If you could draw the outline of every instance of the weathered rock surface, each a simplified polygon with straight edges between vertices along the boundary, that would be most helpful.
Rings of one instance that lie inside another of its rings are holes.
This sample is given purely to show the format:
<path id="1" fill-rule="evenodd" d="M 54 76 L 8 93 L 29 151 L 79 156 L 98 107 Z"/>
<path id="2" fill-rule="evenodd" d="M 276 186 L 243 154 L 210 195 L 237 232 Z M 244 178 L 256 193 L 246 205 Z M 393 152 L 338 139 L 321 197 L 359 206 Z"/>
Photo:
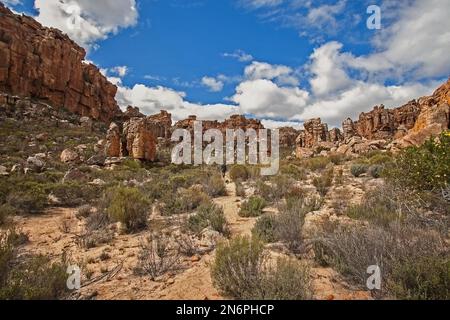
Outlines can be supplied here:
<path id="1" fill-rule="evenodd" d="M 80 161 L 80 157 L 79 154 L 72 149 L 65 149 L 61 154 L 60 158 L 61 162 L 66 163 L 76 163 Z"/>
<path id="2" fill-rule="evenodd" d="M 15 15 L 0 2 L 0 90 L 15 95 L 46 100 L 56 108 L 63 108 L 82 116 L 88 116 L 95 120 L 108 121 L 121 112 L 115 100 L 117 87 L 112 84 L 102 75 L 97 67 L 84 61 L 87 52 L 57 29 L 44 27 L 31 17 Z"/>
<path id="3" fill-rule="evenodd" d="M 157 144 L 157 137 L 154 133 L 155 129 L 160 127 L 148 118 L 133 118 L 124 124 L 123 135 L 123 143 L 121 151 L 121 156 L 128 156 L 136 159 L 154 161 L 156 160 Z"/>
<path id="4" fill-rule="evenodd" d="M 113 123 L 112 122 L 108 130 L 106 138 L 105 153 L 106 157 L 119 157 L 121 152 L 121 134 L 120 129 L 117 124 Z"/>
<path id="5" fill-rule="evenodd" d="M 211 121 L 207 120 L 202 122 L 203 128 L 203 132 L 212 129 L 216 129 L 220 130 L 224 135 L 227 129 L 234 130 L 241 129 L 245 131 L 251 129 L 258 131 L 259 130 L 264 128 L 260 120 L 252 119 L 248 119 L 242 115 L 234 115 L 222 122 L 216 121 Z M 197 116 L 193 115 L 187 119 L 179 121 L 175 124 L 175 128 L 180 129 L 184 129 L 192 131 L 194 130 L 194 122 L 198 120 Z"/>

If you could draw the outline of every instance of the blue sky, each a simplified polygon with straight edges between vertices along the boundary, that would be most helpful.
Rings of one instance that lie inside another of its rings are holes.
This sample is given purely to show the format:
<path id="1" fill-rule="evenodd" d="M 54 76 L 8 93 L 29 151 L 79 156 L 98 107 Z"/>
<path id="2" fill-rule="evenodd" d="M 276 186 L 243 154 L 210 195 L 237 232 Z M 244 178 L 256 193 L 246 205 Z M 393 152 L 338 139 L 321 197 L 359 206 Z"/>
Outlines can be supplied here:
<path id="1" fill-rule="evenodd" d="M 377 1 L 323 0 L 127 0 L 8 0 L 7 4 L 18 12 L 24 12 L 37 18 L 41 23 L 61 29 L 88 50 L 87 59 L 97 65 L 119 87 L 118 102 L 124 107 L 128 104 L 136 105 L 149 114 L 168 108 L 177 120 L 195 112 L 202 118 L 224 118 L 233 113 L 241 113 L 260 117 L 269 126 L 296 125 L 311 117 L 320 117 L 337 127 L 347 116 L 356 117 L 360 112 L 370 110 L 376 103 L 396 106 L 425 94 L 429 94 L 450 75 L 450 25 L 448 19 L 450 8 L 448 0 L 381 0 Z M 370 15 L 366 11 L 370 4 L 377 4 L 381 10 L 381 30 L 369 30 L 365 24 Z"/>

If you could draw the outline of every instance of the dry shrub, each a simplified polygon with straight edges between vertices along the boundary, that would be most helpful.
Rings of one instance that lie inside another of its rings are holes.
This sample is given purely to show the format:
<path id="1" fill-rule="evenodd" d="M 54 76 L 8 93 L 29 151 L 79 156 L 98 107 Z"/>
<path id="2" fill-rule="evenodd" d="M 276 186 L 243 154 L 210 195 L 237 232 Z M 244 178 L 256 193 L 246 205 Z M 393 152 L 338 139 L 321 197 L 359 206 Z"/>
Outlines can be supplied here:
<path id="1" fill-rule="evenodd" d="M 152 281 L 169 272 L 178 270 L 180 267 L 180 254 L 178 248 L 171 248 L 170 243 L 170 238 L 163 234 L 156 234 L 150 236 L 142 241 L 140 245 L 141 247 L 138 259 L 138 264 L 136 268 L 136 273 L 143 275 L 149 275 Z"/>
<path id="2" fill-rule="evenodd" d="M 224 214 L 223 208 L 222 208 L 211 202 L 207 202 L 202 204 L 198 209 L 196 214 L 190 217 L 188 221 L 188 228 L 192 231 L 196 233 L 201 233 L 205 228 L 210 227 L 214 230 L 227 236 L 229 233 L 227 221 Z"/>
<path id="3" fill-rule="evenodd" d="M 314 185 L 321 196 L 324 197 L 326 196 L 333 183 L 334 176 L 334 172 L 333 168 L 330 169 L 325 171 L 318 176 L 313 179 L 313 185 Z"/>
<path id="4" fill-rule="evenodd" d="M 284 259 L 279 259 L 275 265 L 271 263 L 268 256 L 264 251 L 264 246 L 262 242 L 256 238 L 251 239 L 247 237 L 239 237 L 229 242 L 221 244 L 217 249 L 215 261 L 211 269 L 211 273 L 214 285 L 226 296 L 242 300 L 296 300 L 309 299 L 312 297 L 309 270 L 306 266 L 294 260 Z"/>
<path id="5" fill-rule="evenodd" d="M 388 228 L 373 226 L 361 227 L 356 226 L 348 227 L 340 227 L 330 234 L 325 234 L 314 241 L 314 249 L 316 261 L 322 264 L 331 266 L 359 287 L 364 288 L 368 277 L 366 270 L 369 266 L 376 265 L 381 268 L 383 288 L 380 294 L 384 296 L 404 297 L 406 291 L 410 297 L 424 298 L 423 288 L 431 286 L 434 298 L 448 295 L 448 290 L 436 292 L 436 282 L 448 283 L 450 273 L 435 272 L 431 269 L 424 273 L 421 266 L 423 259 L 430 259 L 434 261 L 441 261 L 449 258 L 444 239 L 434 230 L 417 228 L 413 226 L 396 224 Z M 422 276 L 411 282 L 412 270 Z M 439 279 L 430 283 L 430 278 Z M 404 294 L 398 295 L 400 289 Z M 435 269 L 442 270 L 442 266 Z"/>

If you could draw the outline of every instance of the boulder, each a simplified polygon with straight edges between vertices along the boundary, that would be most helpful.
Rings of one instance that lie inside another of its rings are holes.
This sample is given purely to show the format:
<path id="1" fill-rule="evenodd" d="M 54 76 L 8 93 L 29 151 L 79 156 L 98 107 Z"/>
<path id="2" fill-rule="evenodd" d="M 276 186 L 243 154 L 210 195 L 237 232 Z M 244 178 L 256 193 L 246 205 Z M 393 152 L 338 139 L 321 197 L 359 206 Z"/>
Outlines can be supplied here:
<path id="1" fill-rule="evenodd" d="M 4 166 L 0 166 L 0 176 L 8 176 L 9 174 L 8 169 Z"/>
<path id="2" fill-rule="evenodd" d="M 78 153 L 72 149 L 65 149 L 61 154 L 60 158 L 61 162 L 66 163 L 77 163 L 80 161 L 80 157 Z"/>
<path id="3" fill-rule="evenodd" d="M 46 164 L 42 157 L 38 156 L 32 156 L 34 157 L 29 157 L 27 160 L 27 167 L 32 170 L 37 172 L 41 172 L 45 167 Z"/>

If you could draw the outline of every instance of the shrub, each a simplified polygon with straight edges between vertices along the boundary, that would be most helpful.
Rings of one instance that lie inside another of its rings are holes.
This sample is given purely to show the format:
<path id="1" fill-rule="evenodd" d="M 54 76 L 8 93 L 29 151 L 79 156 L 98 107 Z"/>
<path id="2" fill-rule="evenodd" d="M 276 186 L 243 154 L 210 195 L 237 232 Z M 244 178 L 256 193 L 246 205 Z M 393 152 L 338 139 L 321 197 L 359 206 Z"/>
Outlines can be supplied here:
<path id="1" fill-rule="evenodd" d="M 77 205 L 88 203 L 96 199 L 100 191 L 100 187 L 74 182 L 68 183 L 58 183 L 45 186 L 47 193 L 52 194 L 59 200 L 59 205 L 66 206 L 79 206 Z"/>
<path id="2" fill-rule="evenodd" d="M 240 165 L 234 165 L 230 170 L 229 172 L 230 178 L 234 181 L 240 180 L 241 181 L 247 181 L 249 178 L 250 174 L 246 166 Z"/>
<path id="3" fill-rule="evenodd" d="M 138 258 L 138 264 L 135 271 L 139 274 L 149 275 L 153 281 L 160 276 L 161 276 L 168 272 L 177 270 L 179 268 L 180 260 L 180 256 L 178 250 L 175 250 L 169 246 L 169 240 L 165 235 L 160 234 L 150 236 L 141 242 L 141 247 Z"/>
<path id="4" fill-rule="evenodd" d="M 335 165 L 339 165 L 343 163 L 347 160 L 347 157 L 343 154 L 337 153 L 333 153 L 329 155 L 329 157 L 330 161 Z"/>
<path id="5" fill-rule="evenodd" d="M 261 286 L 263 291 L 259 299 L 278 300 L 293 300 L 297 301 L 302 300 L 309 300 L 313 298 L 312 287 L 312 283 L 310 277 L 310 268 L 305 264 L 289 258 L 278 258 L 276 265 L 265 270 Z"/>
<path id="6" fill-rule="evenodd" d="M 6 286 L 0 289 L 0 299 L 17 300 L 48 300 L 61 298 L 67 291 L 66 282 L 67 276 L 66 272 L 67 266 L 63 263 L 51 263 L 47 257 L 41 256 L 34 256 L 19 264 L 9 274 Z"/>
<path id="7" fill-rule="evenodd" d="M 138 189 L 134 188 L 117 187 L 108 191 L 110 194 L 110 204 L 107 210 L 108 214 L 113 221 L 120 222 L 124 225 L 127 231 L 132 232 L 139 230 L 146 227 L 149 210 L 150 205 L 148 201 Z"/>
<path id="8" fill-rule="evenodd" d="M 445 187 L 450 184 L 450 151 L 450 133 L 444 132 L 437 140 L 431 139 L 419 147 L 411 147 L 404 150 L 395 158 L 393 164 L 387 168 L 386 173 L 389 182 L 400 185 L 405 188 L 409 188 L 419 191 L 435 191 Z"/>
<path id="9" fill-rule="evenodd" d="M 305 169 L 297 166 L 293 164 L 288 164 L 283 166 L 282 166 L 280 172 L 284 175 L 286 175 L 293 178 L 297 180 L 306 180 L 307 178 L 307 174 Z"/>
<path id="10" fill-rule="evenodd" d="M 296 251 L 302 243 L 302 231 L 305 220 L 305 216 L 301 214 L 294 212 L 286 212 L 281 214 L 277 217 L 277 221 L 275 231 L 275 235 L 277 240 L 282 242 L 286 244 L 291 251 Z"/>
<path id="11" fill-rule="evenodd" d="M 214 285 L 226 296 L 235 298 L 241 300 L 292 300 L 311 299 L 312 295 L 310 275 L 309 274 L 309 268 L 305 265 L 290 259 L 278 259 L 275 265 L 271 264 L 267 256 L 264 251 L 264 247 L 262 242 L 256 238 L 251 239 L 247 237 L 239 237 L 227 243 L 222 244 L 217 248 L 216 257 L 211 269 L 211 273 Z"/>
<path id="12" fill-rule="evenodd" d="M 392 157 L 386 154 L 377 154 L 371 157 L 370 157 L 368 161 L 370 165 L 385 165 L 393 161 Z"/>
<path id="13" fill-rule="evenodd" d="M 37 213 L 43 210 L 48 203 L 47 199 L 47 195 L 43 190 L 42 186 L 38 185 L 34 185 L 29 188 L 25 188 L 21 190 L 11 192 L 8 196 L 7 199 L 8 204 L 16 209 L 21 211 L 24 213 Z"/>
<path id="14" fill-rule="evenodd" d="M 314 178 L 312 182 L 321 196 L 324 197 L 328 192 L 333 183 L 334 175 L 333 169 L 329 169 L 321 174 L 317 177 Z"/>
<path id="15" fill-rule="evenodd" d="M 351 218 L 361 220 L 366 220 L 372 223 L 383 226 L 387 226 L 393 222 L 403 220 L 405 212 L 407 211 L 402 209 L 405 207 L 413 208 L 412 204 L 408 204 L 408 200 L 406 194 L 390 186 L 381 186 L 367 193 L 364 197 L 361 204 L 349 207 L 344 214 Z"/>
<path id="16" fill-rule="evenodd" d="M 224 214 L 223 209 L 211 202 L 202 204 L 198 209 L 196 214 L 190 217 L 188 221 L 188 226 L 190 230 L 194 232 L 199 233 L 205 229 L 205 228 L 210 227 L 214 230 L 223 234 L 228 234 L 228 228 L 226 219 Z"/>
<path id="17" fill-rule="evenodd" d="M 353 164 L 351 167 L 351 172 L 353 176 L 357 178 L 364 174 L 368 172 L 369 166 L 366 164 Z"/>
<path id="18" fill-rule="evenodd" d="M 278 221 L 276 215 L 267 214 L 260 217 L 257 221 L 252 231 L 253 236 L 258 238 L 267 243 L 272 243 L 277 241 L 276 234 L 275 236 L 276 226 Z"/>
<path id="19" fill-rule="evenodd" d="M 253 196 L 246 201 L 242 204 L 241 209 L 239 213 L 239 216 L 244 217 L 258 217 L 262 215 L 263 211 L 266 206 L 266 202 L 263 198 L 255 196 Z"/>
<path id="20" fill-rule="evenodd" d="M 60 263 L 51 263 L 49 259 L 43 256 L 39 256 L 21 257 L 21 261 L 18 260 L 16 246 L 21 244 L 20 237 L 13 228 L 0 234 L 0 299 L 5 300 L 39 300 L 56 299 L 61 297 L 65 294 L 66 288 L 66 265 L 64 261 Z"/>
<path id="21" fill-rule="evenodd" d="M 425 259 L 429 258 L 433 260 L 443 255 L 448 262 L 448 253 L 445 248 L 444 241 L 437 233 L 429 229 L 420 229 L 409 226 L 401 226 L 397 225 L 386 229 L 374 226 L 364 227 L 337 228 L 334 232 L 317 239 L 314 248 L 316 259 L 319 263 L 331 266 L 355 284 L 362 288 L 366 286 L 367 275 L 366 271 L 369 265 L 378 265 L 382 271 L 383 281 L 382 296 L 391 295 L 400 299 L 407 290 L 414 290 L 408 293 L 417 297 L 421 289 L 430 286 L 430 288 L 443 288 L 435 284 L 445 279 L 441 271 L 436 272 L 432 270 L 442 270 L 442 266 L 429 270 L 427 276 L 423 276 L 421 265 Z M 433 293 L 434 298 L 448 295 L 448 291 L 439 289 L 439 293 Z M 414 281 L 410 282 L 410 277 L 414 277 Z"/>
<path id="22" fill-rule="evenodd" d="M 384 170 L 384 166 L 382 165 L 373 165 L 369 167 L 368 172 L 370 176 L 376 179 L 380 178 L 382 175 Z"/>
<path id="23" fill-rule="evenodd" d="M 326 157 L 316 157 L 314 158 L 308 159 L 304 161 L 304 166 L 308 169 L 312 171 L 317 171 L 326 169 L 331 162 L 330 158 Z"/>
<path id="24" fill-rule="evenodd" d="M 409 260 L 403 263 L 396 264 L 393 268 L 391 277 L 387 285 L 389 290 L 396 298 L 404 300 L 450 300 L 450 259 L 447 257 L 433 257 L 422 257 L 415 261 Z"/>
<path id="25" fill-rule="evenodd" d="M 76 214 L 77 219 L 86 218 L 90 216 L 93 212 L 94 208 L 92 206 L 88 205 L 84 205 L 77 209 L 75 216 Z"/>
<path id="26" fill-rule="evenodd" d="M 17 213 L 15 209 L 11 206 L 7 204 L 2 204 L 4 205 L 0 205 L 0 226 L 2 226 L 8 222 L 10 217 L 11 217 Z"/>
<path id="27" fill-rule="evenodd" d="M 256 193 L 267 201 L 272 203 L 273 202 L 277 202 L 284 198 L 288 192 L 292 189 L 295 182 L 294 180 L 285 175 L 274 176 L 270 181 L 270 185 L 261 180 L 257 182 L 256 187 Z"/>
<path id="28" fill-rule="evenodd" d="M 205 193 L 211 197 L 225 196 L 226 194 L 226 187 L 222 178 L 219 174 L 213 174 L 212 176 L 206 177 L 203 179 L 202 183 Z"/>
<path id="29" fill-rule="evenodd" d="M 180 189 L 175 196 L 173 194 L 167 193 L 162 200 L 162 204 L 160 208 L 162 214 L 166 216 L 171 215 L 181 214 L 191 212 L 199 207 L 201 204 L 209 202 L 210 200 L 207 194 L 195 187 L 192 187 L 188 189 Z"/>
<path id="30" fill-rule="evenodd" d="M 259 285 L 261 282 L 261 272 L 265 260 L 264 247 L 263 243 L 255 238 L 251 239 L 247 237 L 239 237 L 227 243 L 224 243 L 218 246 L 214 263 L 211 268 L 211 274 L 215 288 L 217 288 L 226 296 L 244 300 L 254 298 L 259 290 Z"/>

